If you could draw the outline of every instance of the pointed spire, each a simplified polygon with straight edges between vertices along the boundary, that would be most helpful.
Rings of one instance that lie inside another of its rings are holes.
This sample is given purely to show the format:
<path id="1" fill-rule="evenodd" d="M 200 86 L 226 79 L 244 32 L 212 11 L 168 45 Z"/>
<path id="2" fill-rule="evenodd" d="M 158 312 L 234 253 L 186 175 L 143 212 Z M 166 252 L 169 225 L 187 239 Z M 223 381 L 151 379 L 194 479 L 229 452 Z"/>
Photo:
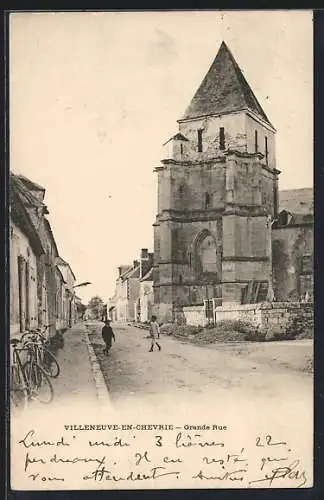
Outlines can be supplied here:
<path id="1" fill-rule="evenodd" d="M 273 127 L 263 110 L 230 51 L 225 42 L 223 41 L 215 58 L 210 68 L 201 84 L 181 120 L 214 114 L 219 114 L 228 113 L 248 108 Z"/>

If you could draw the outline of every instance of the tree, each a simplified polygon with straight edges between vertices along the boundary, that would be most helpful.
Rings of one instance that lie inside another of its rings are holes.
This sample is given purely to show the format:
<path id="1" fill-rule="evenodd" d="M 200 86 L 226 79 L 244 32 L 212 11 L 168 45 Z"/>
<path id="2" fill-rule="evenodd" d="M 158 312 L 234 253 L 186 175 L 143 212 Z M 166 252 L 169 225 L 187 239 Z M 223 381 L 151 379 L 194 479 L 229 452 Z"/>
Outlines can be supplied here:
<path id="1" fill-rule="evenodd" d="M 87 306 L 82 303 L 77 302 L 76 305 L 77 312 L 80 319 L 83 320 L 85 312 L 87 308 Z"/>
<path id="2" fill-rule="evenodd" d="M 93 318 L 96 319 L 101 320 L 101 319 L 104 303 L 100 296 L 95 296 L 90 299 L 90 300 L 88 304 L 88 308 Z"/>

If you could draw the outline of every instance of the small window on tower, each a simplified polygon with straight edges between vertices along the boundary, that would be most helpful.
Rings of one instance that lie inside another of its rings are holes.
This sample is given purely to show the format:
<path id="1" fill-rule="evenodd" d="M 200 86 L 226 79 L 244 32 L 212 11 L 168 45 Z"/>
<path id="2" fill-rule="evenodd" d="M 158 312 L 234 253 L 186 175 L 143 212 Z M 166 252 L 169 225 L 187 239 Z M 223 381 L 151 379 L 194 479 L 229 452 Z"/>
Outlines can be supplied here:
<path id="1" fill-rule="evenodd" d="M 219 132 L 219 149 L 221 150 L 225 150 L 225 131 L 224 127 L 220 127 Z"/>
<path id="2" fill-rule="evenodd" d="M 181 156 L 183 153 L 183 145 L 181 142 L 180 147 Z"/>
<path id="3" fill-rule="evenodd" d="M 265 138 L 265 153 L 266 163 L 268 163 L 268 140 L 266 136 Z"/>
<path id="4" fill-rule="evenodd" d="M 197 132 L 197 136 L 198 144 L 197 146 L 198 152 L 202 152 L 203 151 L 202 136 L 203 131 L 202 129 L 198 129 Z"/>
<path id="5" fill-rule="evenodd" d="M 255 153 L 259 152 L 258 151 L 258 133 L 256 129 L 255 131 Z"/>
<path id="6" fill-rule="evenodd" d="M 181 274 L 179 276 L 179 284 L 182 284 L 183 282 L 183 278 Z"/>
<path id="7" fill-rule="evenodd" d="M 205 209 L 208 209 L 210 206 L 210 195 L 209 193 L 205 193 Z"/>
<path id="8" fill-rule="evenodd" d="M 184 186 L 185 185 L 181 184 L 178 189 L 179 195 L 182 197 L 184 194 Z"/>

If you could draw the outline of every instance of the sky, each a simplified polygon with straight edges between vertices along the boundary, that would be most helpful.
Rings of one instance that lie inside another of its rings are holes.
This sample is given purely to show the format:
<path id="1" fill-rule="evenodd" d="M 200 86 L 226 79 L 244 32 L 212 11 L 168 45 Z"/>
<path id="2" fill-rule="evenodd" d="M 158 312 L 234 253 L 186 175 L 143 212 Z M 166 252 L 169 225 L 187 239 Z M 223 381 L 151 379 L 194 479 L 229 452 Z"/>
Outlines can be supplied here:
<path id="1" fill-rule="evenodd" d="M 85 304 L 93 295 L 99 295 L 106 301 L 114 292 L 118 266 L 129 264 L 138 259 L 141 247 L 153 251 L 153 228 L 157 207 L 157 189 L 154 169 L 163 157 L 161 145 L 177 131 L 177 124 L 215 57 L 222 40 L 226 42 L 264 110 L 277 130 L 276 144 L 277 167 L 280 171 L 280 190 L 313 186 L 313 36 L 311 11 L 234 11 L 230 12 L 206 11 L 181 12 L 107 12 L 11 13 L 10 28 L 10 167 L 13 172 L 25 175 L 46 188 L 45 201 L 50 212 L 48 216 L 61 256 L 69 262 L 77 278 L 77 283 L 90 280 L 91 286 L 76 289 Z"/>

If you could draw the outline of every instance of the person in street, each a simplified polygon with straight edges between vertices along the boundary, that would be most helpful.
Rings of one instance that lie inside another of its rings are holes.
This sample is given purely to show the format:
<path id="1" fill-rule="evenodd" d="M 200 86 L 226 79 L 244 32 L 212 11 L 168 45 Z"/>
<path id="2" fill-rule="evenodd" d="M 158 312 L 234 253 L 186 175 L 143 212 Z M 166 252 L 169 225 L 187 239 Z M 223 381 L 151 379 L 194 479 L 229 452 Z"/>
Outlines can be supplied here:
<path id="1" fill-rule="evenodd" d="M 160 331 L 156 316 L 152 315 L 149 332 L 150 332 L 151 346 L 149 352 L 153 352 L 155 344 L 157 346 L 159 351 L 161 351 L 161 347 L 159 343 L 158 343 L 156 339 L 159 339 L 160 335 Z"/>
<path id="2" fill-rule="evenodd" d="M 106 319 L 104 323 L 105 323 L 102 329 L 102 337 L 105 343 L 104 354 L 108 355 L 112 345 L 112 339 L 116 340 L 115 337 L 114 333 L 110 324 L 110 320 Z"/>

